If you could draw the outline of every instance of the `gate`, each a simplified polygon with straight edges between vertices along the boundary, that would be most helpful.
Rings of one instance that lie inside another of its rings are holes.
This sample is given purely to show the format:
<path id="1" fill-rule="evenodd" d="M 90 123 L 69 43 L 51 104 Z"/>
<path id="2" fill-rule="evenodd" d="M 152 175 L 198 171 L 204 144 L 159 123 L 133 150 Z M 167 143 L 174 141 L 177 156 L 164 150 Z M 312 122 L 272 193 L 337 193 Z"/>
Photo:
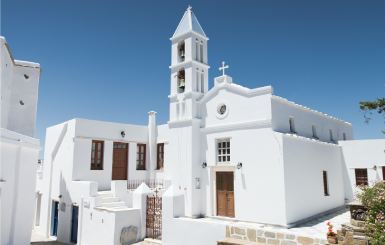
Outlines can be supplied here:
<path id="1" fill-rule="evenodd" d="M 162 198 L 158 190 L 156 190 L 154 195 L 152 196 L 147 196 L 147 200 L 146 201 L 147 205 L 146 214 L 146 237 L 154 239 L 161 239 L 162 227 Z"/>

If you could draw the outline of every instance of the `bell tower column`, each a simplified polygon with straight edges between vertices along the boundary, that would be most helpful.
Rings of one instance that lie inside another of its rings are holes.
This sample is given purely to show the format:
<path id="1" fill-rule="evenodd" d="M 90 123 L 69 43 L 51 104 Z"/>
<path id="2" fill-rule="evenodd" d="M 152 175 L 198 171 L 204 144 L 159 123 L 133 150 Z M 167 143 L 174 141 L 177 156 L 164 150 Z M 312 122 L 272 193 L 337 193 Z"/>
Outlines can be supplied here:
<path id="1" fill-rule="evenodd" d="M 192 217 L 200 215 L 204 212 L 201 197 L 202 195 L 200 187 L 196 184 L 200 181 L 202 171 L 201 166 L 201 146 L 200 121 L 199 110 L 197 101 L 208 91 L 208 67 L 207 45 L 208 39 L 193 12 L 190 6 L 185 12 L 174 34 L 171 39 L 172 46 L 171 53 L 170 99 L 170 115 L 168 124 L 170 129 L 170 144 L 168 147 L 170 152 L 169 165 L 168 169 L 170 169 L 169 176 L 174 187 L 184 192 L 185 200 L 185 215 Z"/>

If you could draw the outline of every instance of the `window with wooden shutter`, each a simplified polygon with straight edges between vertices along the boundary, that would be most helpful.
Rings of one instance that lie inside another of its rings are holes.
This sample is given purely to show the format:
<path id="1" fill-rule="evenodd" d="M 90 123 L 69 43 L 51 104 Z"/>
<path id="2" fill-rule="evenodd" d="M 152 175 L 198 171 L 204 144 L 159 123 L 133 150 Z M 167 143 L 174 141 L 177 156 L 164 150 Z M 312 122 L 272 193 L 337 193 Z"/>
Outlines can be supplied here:
<path id="1" fill-rule="evenodd" d="M 146 170 L 146 145 L 144 144 L 137 144 L 137 164 L 136 169 L 139 170 Z"/>
<path id="2" fill-rule="evenodd" d="M 355 169 L 355 174 L 356 184 L 357 186 L 362 185 L 367 186 L 368 184 L 368 180 L 367 169 Z"/>
<path id="3" fill-rule="evenodd" d="M 329 196 L 328 181 L 327 171 L 323 171 L 323 180 L 324 194 L 325 196 Z"/>
<path id="4" fill-rule="evenodd" d="M 91 157 L 91 170 L 103 170 L 103 160 L 104 146 L 104 142 L 102 141 L 93 140 L 92 142 Z"/>
<path id="5" fill-rule="evenodd" d="M 161 143 L 157 144 L 157 167 L 156 169 L 158 170 L 163 169 L 164 165 L 164 143 Z"/>

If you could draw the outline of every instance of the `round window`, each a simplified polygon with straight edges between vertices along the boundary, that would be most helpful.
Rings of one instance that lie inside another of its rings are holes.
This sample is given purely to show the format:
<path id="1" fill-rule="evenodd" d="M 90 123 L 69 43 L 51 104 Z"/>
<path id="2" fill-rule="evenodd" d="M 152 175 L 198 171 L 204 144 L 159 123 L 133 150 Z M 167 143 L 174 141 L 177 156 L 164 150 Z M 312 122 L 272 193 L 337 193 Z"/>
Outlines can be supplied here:
<path id="1" fill-rule="evenodd" d="M 219 104 L 217 111 L 218 109 L 218 114 L 220 115 L 224 115 L 226 113 L 226 109 L 227 109 L 225 104 L 221 104 L 220 106 Z"/>

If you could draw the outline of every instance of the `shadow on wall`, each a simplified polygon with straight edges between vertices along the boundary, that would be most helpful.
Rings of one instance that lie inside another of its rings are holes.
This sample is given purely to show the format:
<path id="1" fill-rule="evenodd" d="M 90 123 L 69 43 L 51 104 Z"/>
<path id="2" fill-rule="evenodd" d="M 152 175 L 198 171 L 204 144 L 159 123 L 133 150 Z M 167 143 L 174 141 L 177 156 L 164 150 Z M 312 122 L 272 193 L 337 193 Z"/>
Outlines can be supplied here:
<path id="1" fill-rule="evenodd" d="M 353 200 L 354 199 L 353 188 L 352 189 L 353 184 L 351 182 L 349 175 L 349 170 L 346 164 L 343 152 L 341 149 L 342 170 L 344 187 L 345 191 L 345 200 L 347 200 L 349 202 Z"/>
<path id="2" fill-rule="evenodd" d="M 73 202 L 72 201 L 71 196 L 68 190 L 67 184 L 65 179 L 63 177 L 61 172 L 60 175 L 60 182 L 59 191 L 60 189 L 59 195 L 56 200 L 59 200 L 59 213 L 58 218 L 57 233 L 57 237 L 59 241 L 67 241 L 71 234 L 71 224 L 72 206 Z M 51 223 L 51 230 L 53 229 L 52 225 L 52 221 Z M 54 199 L 56 198 L 55 196 Z M 52 220 L 52 216 L 51 219 Z"/>

